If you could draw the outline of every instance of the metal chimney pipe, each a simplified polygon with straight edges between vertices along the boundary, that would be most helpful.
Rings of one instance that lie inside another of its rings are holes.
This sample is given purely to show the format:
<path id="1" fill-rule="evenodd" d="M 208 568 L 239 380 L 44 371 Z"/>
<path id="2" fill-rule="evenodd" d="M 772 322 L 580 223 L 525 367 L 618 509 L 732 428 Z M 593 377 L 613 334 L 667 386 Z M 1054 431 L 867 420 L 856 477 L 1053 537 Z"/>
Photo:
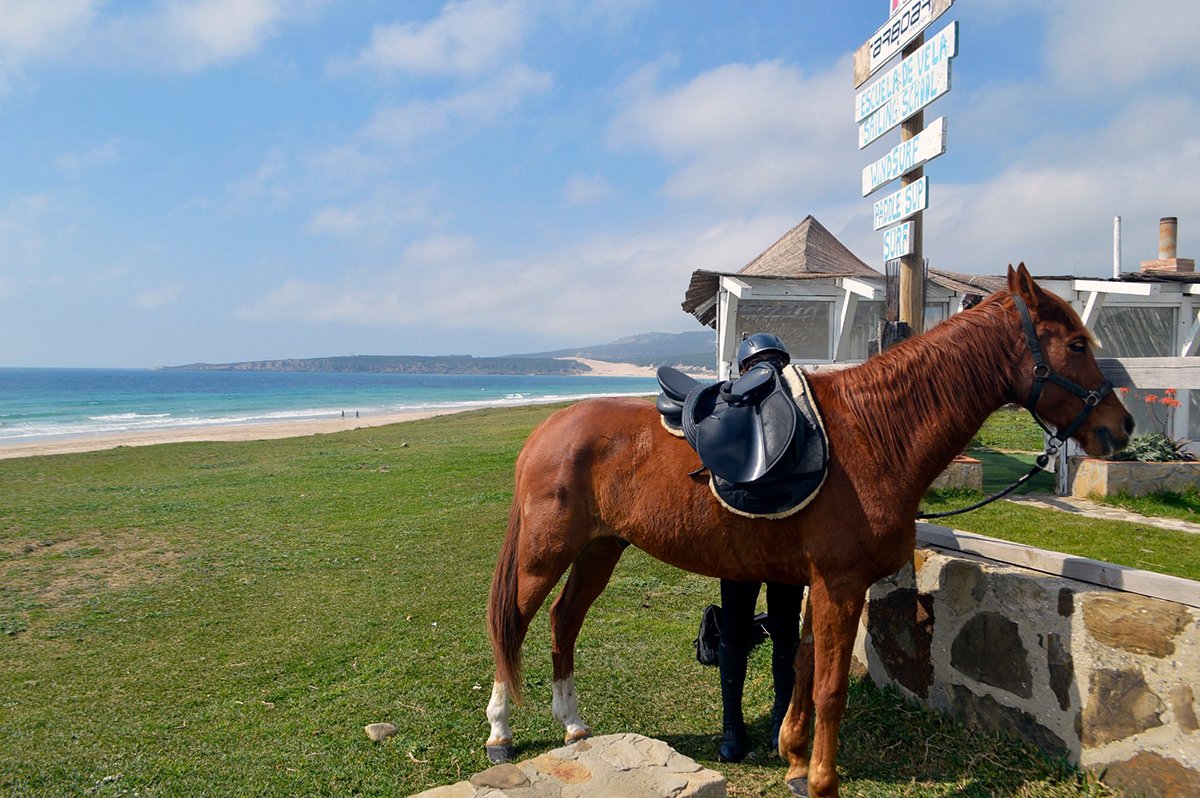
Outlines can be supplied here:
<path id="1" fill-rule="evenodd" d="M 1162 217 L 1160 220 L 1158 257 L 1160 260 L 1173 259 L 1177 257 L 1177 230 L 1178 222 L 1177 217 Z"/>
<path id="2" fill-rule="evenodd" d="M 1113 222 L 1113 271 L 1112 275 L 1114 279 L 1119 279 L 1121 275 L 1121 216 L 1115 216 Z"/>

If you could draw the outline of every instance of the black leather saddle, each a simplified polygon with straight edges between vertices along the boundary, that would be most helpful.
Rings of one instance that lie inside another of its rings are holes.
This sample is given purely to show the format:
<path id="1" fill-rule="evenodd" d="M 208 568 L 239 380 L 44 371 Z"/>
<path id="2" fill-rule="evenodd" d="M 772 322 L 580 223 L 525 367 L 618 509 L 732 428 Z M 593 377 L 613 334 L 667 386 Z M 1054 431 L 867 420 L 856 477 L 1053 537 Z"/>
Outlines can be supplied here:
<path id="1" fill-rule="evenodd" d="M 781 372 L 765 362 L 750 369 L 738 379 L 705 385 L 668 366 L 657 370 L 661 391 L 656 403 L 665 427 L 675 435 L 687 438 L 710 474 L 710 484 L 717 498 L 734 513 L 756 517 L 785 517 L 804 507 L 823 483 L 828 460 L 827 438 L 802 371 L 790 366 Z"/>

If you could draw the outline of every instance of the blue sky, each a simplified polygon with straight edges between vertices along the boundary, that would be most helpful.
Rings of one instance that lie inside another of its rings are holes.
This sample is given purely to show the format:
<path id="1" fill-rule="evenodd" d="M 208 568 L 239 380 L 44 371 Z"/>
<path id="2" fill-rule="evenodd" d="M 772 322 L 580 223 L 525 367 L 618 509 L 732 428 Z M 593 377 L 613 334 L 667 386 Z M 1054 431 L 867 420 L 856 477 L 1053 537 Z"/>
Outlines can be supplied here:
<path id="1" fill-rule="evenodd" d="M 860 197 L 860 171 L 898 141 L 898 132 L 857 150 L 850 54 L 887 18 L 888 1 L 726 0 L 715 2 L 464 0 L 450 3 L 335 0 L 0 0 L 0 366 L 133 366 L 351 354 L 505 354 L 603 342 L 638 332 L 700 329 L 679 307 L 692 269 L 736 270 L 810 213 L 877 269 L 881 236 L 870 228 L 872 198 Z M 925 249 L 933 268 L 993 274 L 1022 259 L 1040 274 L 1110 274 L 1112 217 L 1123 216 L 1125 269 L 1156 256 L 1158 217 L 1179 216 L 1179 255 L 1200 258 L 1200 7 L 1192 0 L 959 0 L 931 30 L 958 19 L 961 40 L 949 94 L 926 110 L 926 119 L 948 117 L 948 153 L 931 163 Z"/>

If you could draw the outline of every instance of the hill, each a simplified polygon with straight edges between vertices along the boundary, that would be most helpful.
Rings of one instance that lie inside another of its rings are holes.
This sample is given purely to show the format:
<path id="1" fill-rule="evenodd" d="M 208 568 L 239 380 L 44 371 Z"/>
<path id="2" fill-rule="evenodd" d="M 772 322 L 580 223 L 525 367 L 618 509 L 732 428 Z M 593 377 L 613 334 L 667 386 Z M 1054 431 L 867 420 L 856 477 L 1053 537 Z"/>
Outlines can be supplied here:
<path id="1" fill-rule="evenodd" d="M 539 375 L 581 375 L 591 371 L 587 365 L 566 358 L 578 357 L 602 361 L 650 366 L 670 365 L 711 370 L 715 360 L 715 336 L 711 331 L 680 333 L 651 332 L 627 337 L 605 344 L 501 357 L 476 357 L 468 355 L 421 356 L 405 355 L 363 355 L 308 358 L 294 358 L 226 363 L 195 363 L 164 368 L 180 370 L 233 371 L 281 371 L 296 372 L 452 374 Z"/>
<path id="2" fill-rule="evenodd" d="M 607 344 L 570 348 L 530 354 L 521 357 L 581 357 L 590 359 L 650 366 L 670 365 L 712 369 L 715 362 L 716 341 L 714 331 L 695 331 L 680 333 L 649 332 L 622 338 Z"/>
<path id="3" fill-rule="evenodd" d="M 355 355 L 351 356 L 253 361 L 218 364 L 196 363 L 166 368 L 182 370 L 223 371 L 276 371 L 299 372 L 441 374 L 505 375 L 573 375 L 586 374 L 590 369 L 583 364 L 568 360 L 559 360 L 548 357 L 490 357 L 478 358 L 468 355 L 420 356 Z"/>

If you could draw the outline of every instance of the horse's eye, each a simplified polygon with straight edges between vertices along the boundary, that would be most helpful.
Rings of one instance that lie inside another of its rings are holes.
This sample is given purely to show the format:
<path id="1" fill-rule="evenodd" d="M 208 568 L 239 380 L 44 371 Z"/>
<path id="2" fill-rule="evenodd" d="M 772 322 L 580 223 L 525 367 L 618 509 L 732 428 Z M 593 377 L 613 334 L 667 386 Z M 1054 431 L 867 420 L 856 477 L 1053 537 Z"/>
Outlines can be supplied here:
<path id="1" fill-rule="evenodd" d="M 1083 340 L 1077 340 L 1069 343 L 1069 348 L 1073 351 L 1079 353 L 1087 352 L 1087 343 Z"/>

